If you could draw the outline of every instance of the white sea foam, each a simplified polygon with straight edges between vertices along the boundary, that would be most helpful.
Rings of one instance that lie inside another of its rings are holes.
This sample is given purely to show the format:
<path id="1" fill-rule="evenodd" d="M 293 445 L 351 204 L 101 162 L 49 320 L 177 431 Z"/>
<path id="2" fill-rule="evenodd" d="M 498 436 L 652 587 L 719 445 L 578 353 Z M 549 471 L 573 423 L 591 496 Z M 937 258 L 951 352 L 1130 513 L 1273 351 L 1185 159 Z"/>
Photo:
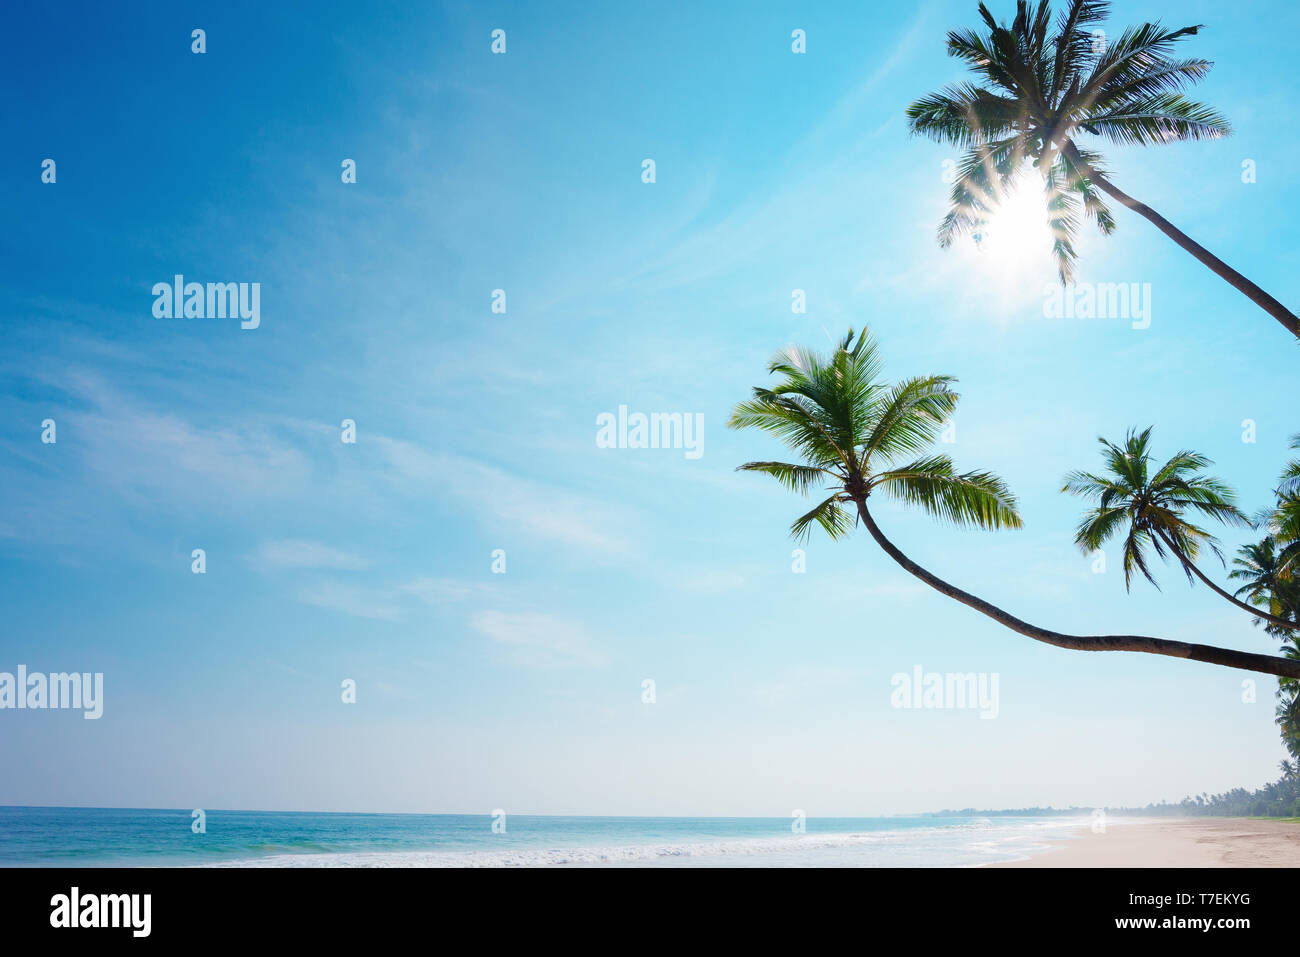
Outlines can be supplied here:
<path id="1" fill-rule="evenodd" d="M 280 854 L 215 864 L 211 866 L 303 867 L 422 867 L 682 866 L 977 866 L 991 862 L 1020 859 L 1051 847 L 1047 841 L 1067 837 L 1087 819 L 1055 819 L 1051 821 L 996 824 L 990 821 L 967 824 L 854 833 L 785 835 L 779 837 L 705 840 L 690 842 L 548 847 L 544 845 L 461 851 L 398 851 Z"/>

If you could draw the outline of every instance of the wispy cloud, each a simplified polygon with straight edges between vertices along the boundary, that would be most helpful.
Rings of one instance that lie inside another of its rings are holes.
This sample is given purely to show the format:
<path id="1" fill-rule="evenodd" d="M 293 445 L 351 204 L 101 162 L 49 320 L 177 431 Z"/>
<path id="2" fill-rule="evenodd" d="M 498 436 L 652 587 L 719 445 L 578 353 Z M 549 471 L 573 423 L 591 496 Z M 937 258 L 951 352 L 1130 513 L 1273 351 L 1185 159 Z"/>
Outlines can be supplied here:
<path id="1" fill-rule="evenodd" d="M 135 496 L 147 491 L 153 498 L 160 494 L 175 502 L 210 501 L 212 495 L 260 498 L 302 486 L 310 472 L 308 458 L 263 422 L 245 417 L 238 425 L 200 425 L 176 413 L 154 409 L 105 383 L 99 376 L 75 369 L 66 371 L 59 385 L 84 405 L 63 414 L 68 427 L 60 432 L 78 437 L 74 447 L 100 490 L 106 485 L 120 493 Z"/>
<path id="2" fill-rule="evenodd" d="M 482 582 L 471 582 L 447 578 L 420 577 L 399 587 L 397 591 L 413 596 L 427 604 L 436 605 L 451 602 L 459 602 L 492 594 L 494 590 L 489 584 Z"/>
<path id="3" fill-rule="evenodd" d="M 512 663 L 544 668 L 576 666 L 603 667 L 609 662 L 607 656 L 597 648 L 581 626 L 567 620 L 536 612 L 515 613 L 493 610 L 480 612 L 471 617 L 470 626 L 499 645 Z"/>
<path id="4" fill-rule="evenodd" d="M 344 570 L 362 570 L 370 564 L 359 556 L 313 541 L 290 539 L 263 542 L 254 557 L 255 563 L 264 566 L 298 568 L 324 568 Z"/>
<path id="5" fill-rule="evenodd" d="M 487 583 L 444 578 L 420 577 L 408 582 L 394 585 L 367 585 L 334 581 L 323 581 L 298 589 L 297 598 L 304 603 L 358 617 L 390 621 L 401 621 L 418 605 L 441 607 L 463 603 L 472 599 L 492 598 L 496 591 Z"/>
<path id="6" fill-rule="evenodd" d="M 710 226 L 698 227 L 699 209 L 693 208 L 681 235 L 671 238 L 659 256 L 641 256 L 634 265 L 610 282 L 610 289 L 634 285 L 640 292 L 656 292 L 701 281 L 757 259 L 775 247 L 787 252 L 806 248 L 806 242 L 790 224 L 808 222 L 836 223 L 857 230 L 862 224 L 855 219 L 845 221 L 844 210 L 853 207 L 850 198 L 864 193 L 863 152 L 901 110 L 901 104 L 883 123 L 875 122 L 871 131 L 863 132 L 863 123 L 882 114 L 882 106 L 878 96 L 881 85 L 904 64 L 931 31 L 927 9 L 919 12 L 868 74 L 813 125 L 796 138 L 781 163 L 781 185 L 733 208 Z M 839 241 L 832 237 L 823 237 L 832 249 Z M 710 171 L 709 184 L 716 178 L 716 171 Z"/>
<path id="7" fill-rule="evenodd" d="M 407 482 L 419 482 L 469 504 L 502 527 L 525 532 L 546 540 L 607 552 L 619 552 L 627 549 L 624 540 L 609 533 L 609 529 L 627 527 L 628 517 L 624 512 L 600 501 L 515 475 L 464 457 L 428 451 L 410 442 L 380 436 L 370 440 L 378 443 L 395 477 Z"/>
<path id="8" fill-rule="evenodd" d="M 398 603 L 392 600 L 391 592 L 383 590 L 337 583 L 321 583 L 300 589 L 297 593 L 298 600 L 306 604 L 336 611 L 356 617 L 386 621 L 399 621 L 403 614 L 403 610 Z"/>

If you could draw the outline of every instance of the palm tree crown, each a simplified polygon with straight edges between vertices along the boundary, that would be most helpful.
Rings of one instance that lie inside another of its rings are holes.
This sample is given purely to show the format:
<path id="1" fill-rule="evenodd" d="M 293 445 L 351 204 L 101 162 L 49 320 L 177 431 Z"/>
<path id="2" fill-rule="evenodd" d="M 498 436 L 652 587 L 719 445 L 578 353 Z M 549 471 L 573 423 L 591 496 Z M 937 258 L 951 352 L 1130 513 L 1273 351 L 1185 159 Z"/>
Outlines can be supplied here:
<path id="1" fill-rule="evenodd" d="M 1233 559 L 1233 569 L 1228 576 L 1232 579 L 1244 583 L 1234 594 L 1265 610 L 1274 616 L 1294 619 L 1300 611 L 1300 583 L 1285 575 L 1276 540 L 1272 535 L 1266 535 L 1260 542 L 1244 545 L 1238 549 L 1238 557 Z"/>
<path id="2" fill-rule="evenodd" d="M 827 497 L 792 524 L 791 533 L 804 541 L 815 523 L 836 539 L 853 527 L 853 516 L 846 506 L 878 493 L 919 507 L 944 521 L 988 529 L 1021 527 L 1015 499 L 1001 479 L 987 472 L 957 472 L 949 456 L 928 451 L 959 402 L 950 376 L 922 376 L 891 385 L 880 380 L 881 362 L 876 342 L 865 328 L 855 341 L 852 329 L 828 358 L 794 346 L 775 356 L 768 369 L 782 380 L 771 388 L 754 387 L 752 399 L 737 404 L 727 424 L 734 429 L 756 428 L 772 434 L 801 456 L 798 464 L 762 460 L 738 466 L 740 470 L 768 473 L 790 489 L 806 495 L 818 490 Z"/>
<path id="3" fill-rule="evenodd" d="M 1114 218 L 1096 188 L 1105 174 L 1100 155 L 1075 143 L 1081 131 L 1121 145 L 1220 138 L 1232 132 L 1228 123 L 1217 111 L 1183 96 L 1183 90 L 1203 78 L 1213 65 L 1207 59 L 1174 57 L 1176 43 L 1199 32 L 1199 25 L 1169 30 L 1154 22 L 1128 28 L 1110 42 L 1096 26 L 1108 13 L 1109 3 L 1099 0 L 1073 0 L 1053 24 L 1049 0 L 1034 4 L 1020 0 L 1012 24 L 1000 25 L 982 2 L 978 8 L 986 30 L 957 30 L 947 33 L 947 52 L 968 64 L 977 81 L 950 86 L 915 101 L 907 110 L 912 131 L 966 150 L 951 196 L 951 208 L 938 230 L 941 246 L 979 227 L 996 208 L 1028 159 L 1044 176 L 1054 255 L 1062 283 L 1072 281 L 1080 209 L 1107 236 L 1115 227 Z"/>
<path id="4" fill-rule="evenodd" d="M 1188 510 L 1230 525 L 1250 524 L 1234 503 L 1234 492 L 1218 479 L 1198 473 L 1213 463 L 1203 455 L 1185 450 L 1177 453 L 1159 468 L 1152 469 L 1150 447 L 1151 427 L 1141 432 L 1130 430 L 1122 446 L 1099 438 L 1106 471 L 1101 475 L 1078 470 L 1067 475 L 1062 491 L 1095 500 L 1097 504 L 1085 514 L 1076 531 L 1075 542 L 1085 552 L 1095 551 L 1116 534 L 1124 534 L 1123 564 L 1127 589 L 1135 569 L 1156 585 L 1148 565 L 1147 548 L 1163 559 L 1170 553 L 1179 561 L 1190 580 L 1195 571 L 1194 562 L 1202 546 L 1208 547 L 1222 559 L 1216 538 L 1183 517 Z"/>

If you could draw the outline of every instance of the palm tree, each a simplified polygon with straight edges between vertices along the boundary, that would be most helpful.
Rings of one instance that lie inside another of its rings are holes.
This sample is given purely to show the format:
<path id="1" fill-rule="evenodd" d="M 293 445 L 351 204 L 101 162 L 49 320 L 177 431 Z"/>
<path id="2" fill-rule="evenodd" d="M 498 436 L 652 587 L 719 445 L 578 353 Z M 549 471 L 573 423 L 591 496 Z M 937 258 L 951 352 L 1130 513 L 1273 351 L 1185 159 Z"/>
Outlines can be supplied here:
<path id="1" fill-rule="evenodd" d="M 1300 513 L 1300 460 L 1292 460 L 1285 467 L 1276 490 L 1276 504 L 1266 523 L 1280 547 L 1278 558 L 1280 575 L 1291 579 L 1300 567 Z M 1290 450 L 1300 450 L 1300 432 L 1290 437 Z"/>
<path id="2" fill-rule="evenodd" d="M 1300 764 L 1300 682 L 1293 678 L 1280 677 L 1278 682 L 1279 686 L 1276 694 L 1278 701 L 1275 711 L 1275 723 L 1279 727 L 1284 746 L 1293 759 Z M 1293 640 L 1283 644 L 1282 652 L 1285 657 L 1295 660 L 1300 660 L 1300 649 Z M 1291 776 L 1285 764 L 1282 769 L 1285 776 Z"/>
<path id="3" fill-rule="evenodd" d="M 976 79 L 917 99 L 907 110 L 911 131 L 966 150 L 951 196 L 951 209 L 939 227 L 939 243 L 946 248 L 957 235 L 978 229 L 999 204 L 1029 158 L 1045 179 L 1048 219 L 1054 235 L 1054 251 L 1062 284 L 1072 280 L 1080 209 L 1107 236 L 1115 229 L 1114 219 L 1100 191 L 1146 219 L 1296 335 L 1300 335 L 1300 320 L 1286 307 L 1147 206 L 1112 184 L 1099 154 L 1075 141 L 1084 132 L 1120 145 L 1152 145 L 1173 141 L 1218 139 L 1232 132 L 1227 120 L 1211 108 L 1186 98 L 1182 91 L 1207 75 L 1213 63 L 1203 59 L 1174 57 L 1176 44 L 1199 31 L 1199 25 L 1170 30 L 1152 22 L 1129 28 L 1109 44 L 1091 31 L 1109 12 L 1105 0 L 1072 0 L 1053 26 L 1048 0 L 1018 0 L 1012 25 L 1000 25 L 982 2 L 978 8 L 987 31 L 961 30 L 948 32 L 948 53 L 968 64 Z"/>
<path id="4" fill-rule="evenodd" d="M 1286 465 L 1282 474 L 1278 490 L 1279 495 L 1292 495 L 1300 492 L 1300 460 L 1293 460 Z M 1289 450 L 1294 451 L 1300 450 L 1300 432 L 1291 436 L 1289 442 Z"/>
<path id="5" fill-rule="evenodd" d="M 1267 535 L 1258 543 L 1240 547 L 1230 577 L 1246 583 L 1235 592 L 1258 606 L 1267 608 L 1272 615 L 1300 622 L 1300 583 L 1285 572 L 1281 553 L 1273 536 Z M 1275 722 L 1280 730 L 1284 746 L 1295 761 L 1285 759 L 1280 766 L 1284 778 L 1294 777 L 1300 770 L 1300 679 L 1279 676 Z M 1293 631 L 1270 624 L 1265 624 L 1266 632 L 1282 640 L 1281 652 L 1285 657 L 1300 660 L 1300 637 Z"/>
<path id="6" fill-rule="evenodd" d="M 1260 542 L 1243 546 L 1238 549 L 1238 556 L 1233 561 L 1234 568 L 1229 574 L 1229 578 L 1246 583 L 1235 592 L 1236 597 L 1245 599 L 1255 606 L 1264 609 L 1273 617 L 1296 621 L 1300 615 L 1300 582 L 1284 576 L 1282 560 L 1274 536 L 1266 535 Z M 1276 627 L 1269 625 L 1272 632 Z"/>
<path id="7" fill-rule="evenodd" d="M 1121 650 L 1166 655 L 1277 675 L 1300 677 L 1300 661 L 1153 637 L 1130 635 L 1073 636 L 1032 625 L 936 576 L 907 557 L 882 533 L 868 506 L 874 495 L 917 507 L 948 524 L 992 530 L 1022 526 L 1015 499 L 1001 478 L 987 472 L 958 472 L 949 457 L 930 449 L 958 403 L 952 376 L 923 376 L 891 386 L 881 380 L 881 360 L 877 345 L 865 328 L 855 341 L 852 330 L 827 358 L 808 350 L 791 348 L 773 358 L 768 371 L 781 377 L 773 388 L 754 387 L 752 398 L 735 406 L 728 427 L 766 431 L 800 456 L 800 462 L 758 461 L 739 466 L 739 470 L 766 473 L 803 496 L 816 491 L 822 501 L 792 523 L 795 540 L 805 540 L 815 525 L 836 540 L 852 531 L 855 516 L 889 557 L 927 585 L 1022 635 L 1060 647 L 1088 651 Z"/>
<path id="8" fill-rule="evenodd" d="M 1162 560 L 1169 554 L 1178 560 L 1190 583 L 1194 576 L 1230 603 L 1275 626 L 1296 629 L 1300 624 L 1263 612 L 1221 588 L 1200 570 L 1195 561 L 1203 545 L 1223 560 L 1216 538 L 1183 517 L 1189 510 L 1226 524 L 1244 526 L 1251 523 L 1234 505 L 1234 492 L 1218 479 L 1198 473 L 1213 463 L 1205 457 L 1192 451 L 1181 450 L 1156 470 L 1151 468 L 1150 437 L 1151 427 L 1141 432 L 1129 431 L 1122 447 L 1099 437 L 1106 469 L 1103 475 L 1078 470 L 1067 475 L 1061 491 L 1096 500 L 1097 505 L 1086 512 L 1077 529 L 1074 542 L 1086 553 L 1095 552 L 1116 534 L 1124 535 L 1123 562 L 1126 589 L 1130 589 L 1134 569 L 1159 588 L 1150 570 L 1146 551 L 1149 547 Z"/>

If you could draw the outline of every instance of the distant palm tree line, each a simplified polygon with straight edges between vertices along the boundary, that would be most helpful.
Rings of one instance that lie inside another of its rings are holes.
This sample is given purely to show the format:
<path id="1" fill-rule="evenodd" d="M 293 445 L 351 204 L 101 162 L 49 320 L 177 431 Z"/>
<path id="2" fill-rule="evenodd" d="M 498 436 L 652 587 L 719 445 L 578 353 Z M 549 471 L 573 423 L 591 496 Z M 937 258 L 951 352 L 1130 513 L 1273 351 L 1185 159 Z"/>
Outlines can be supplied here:
<path id="1" fill-rule="evenodd" d="M 1127 808 L 1107 809 L 1119 814 L 1139 814 L 1169 816 L 1215 816 L 1300 817 L 1300 775 L 1290 774 L 1275 782 L 1268 783 L 1258 790 L 1239 788 L 1213 795 L 1206 793 L 1190 796 L 1177 803 L 1162 802 L 1141 808 Z"/>
<path id="2" fill-rule="evenodd" d="M 1105 807 L 1105 811 L 1115 815 L 1188 816 L 1221 816 L 1300 817 L 1300 776 L 1291 776 L 1267 784 L 1256 790 L 1237 788 L 1213 796 L 1207 792 L 1189 796 L 1176 803 L 1163 801 L 1140 807 Z M 1035 806 L 1011 809 L 979 809 L 975 808 L 949 809 L 926 813 L 922 817 L 1047 817 L 1067 815 L 1074 818 L 1096 811 L 1091 807 L 1072 806 L 1065 808 Z"/>

